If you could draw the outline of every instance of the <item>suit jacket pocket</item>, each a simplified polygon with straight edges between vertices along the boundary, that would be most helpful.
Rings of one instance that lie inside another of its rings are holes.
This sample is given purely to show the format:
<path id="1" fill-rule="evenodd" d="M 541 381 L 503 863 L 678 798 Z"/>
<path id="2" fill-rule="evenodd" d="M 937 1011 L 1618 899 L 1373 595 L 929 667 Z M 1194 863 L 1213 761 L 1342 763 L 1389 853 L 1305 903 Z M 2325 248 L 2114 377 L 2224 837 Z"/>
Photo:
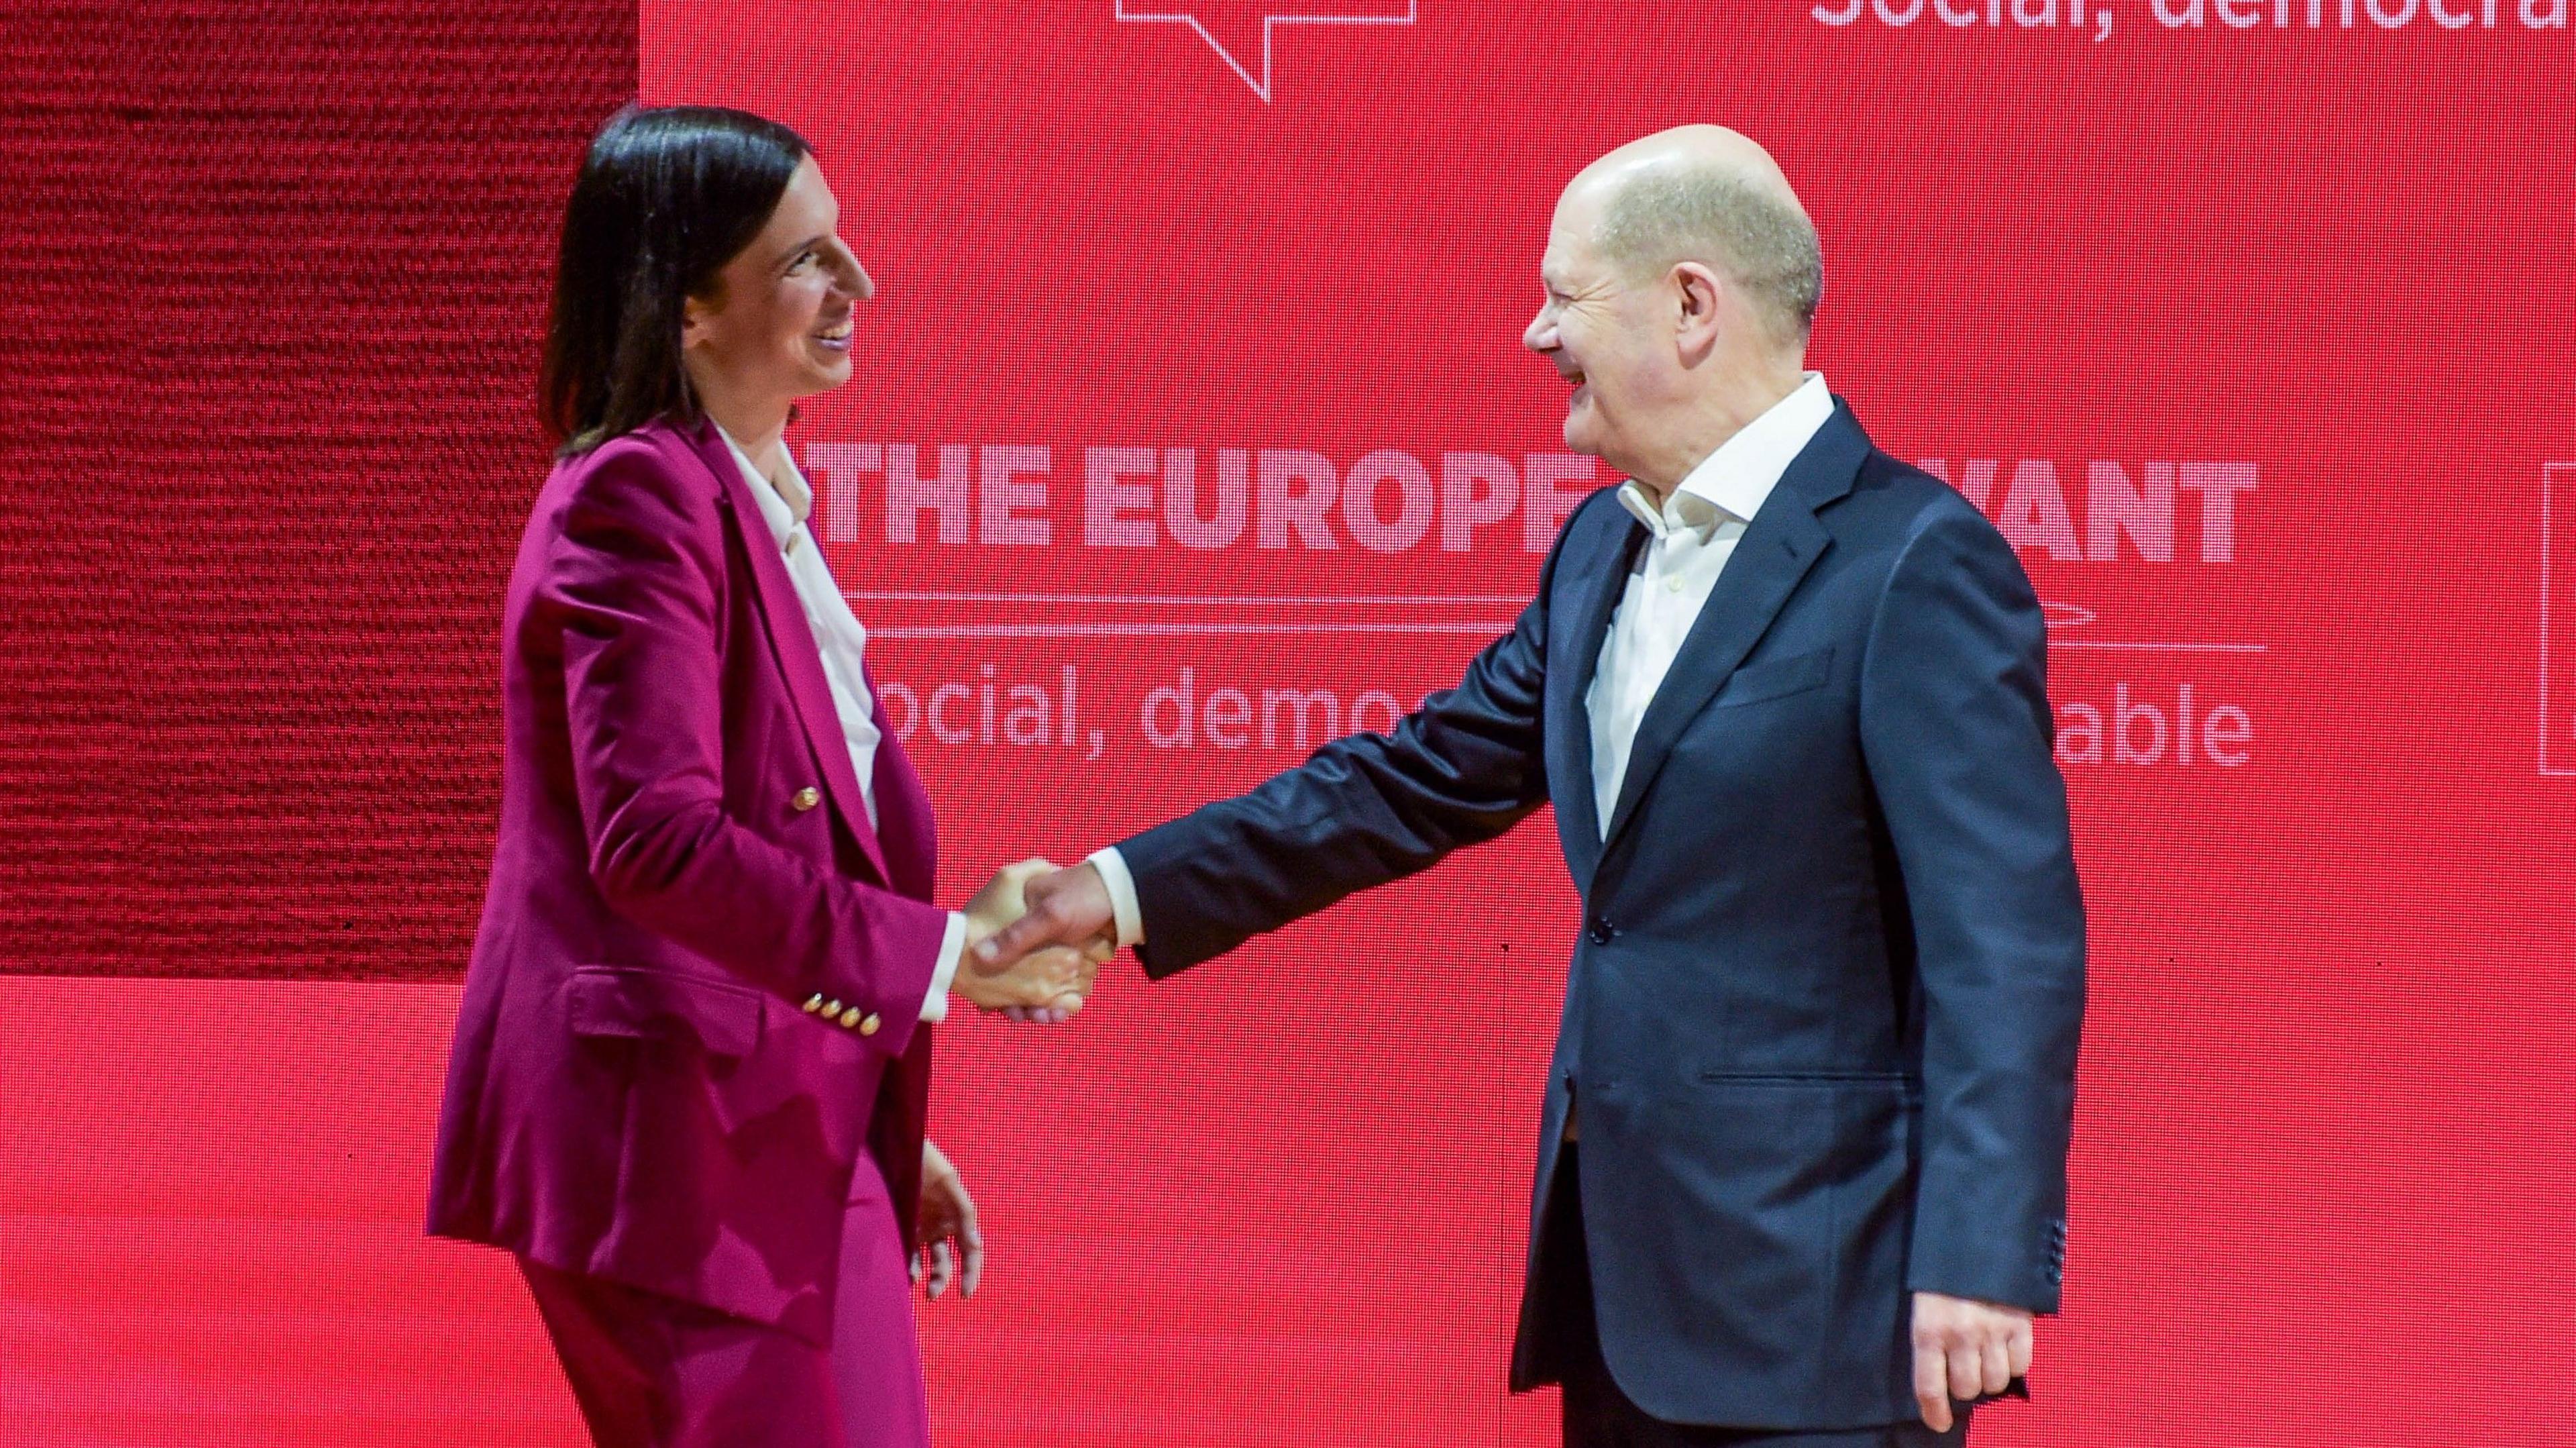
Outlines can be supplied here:
<path id="1" fill-rule="evenodd" d="M 1910 1147 L 1920 1110 L 1917 1086 L 1902 1074 L 1858 1071 L 1703 1072 L 1697 1093 L 1723 1127 L 1712 1128 L 1723 1151 L 1705 1164 L 1715 1216 L 1732 1217 L 1743 1238 L 1709 1245 L 1731 1252 L 1732 1299 L 1757 1304 L 1760 1321 L 1796 1332 L 1776 1350 L 1817 1366 L 1801 1408 L 1812 1422 L 1858 1422 L 1899 1417 L 1908 1409 L 1911 1356 L 1905 1345 L 1910 1303 L 1904 1280 L 1915 1176 Z"/>
<path id="2" fill-rule="evenodd" d="M 1738 669 L 1711 702 L 1710 708 L 1731 707 L 1780 698 L 1819 687 L 1830 679 L 1835 650 L 1830 647 Z"/>
<path id="3" fill-rule="evenodd" d="M 1861 1086 L 1875 1084 L 1891 1088 L 1904 1087 L 1919 1095 L 1920 1081 L 1906 1073 L 1856 1070 L 1738 1070 L 1711 1068 L 1699 1072 L 1702 1082 L 1729 1085 L 1795 1087 Z"/>
<path id="4" fill-rule="evenodd" d="M 644 968 L 595 965 L 578 967 L 563 988 L 566 1020 L 574 1036 L 696 1043 L 707 1055 L 738 1060 L 751 1054 L 763 1034 L 763 995 L 750 988 Z"/>

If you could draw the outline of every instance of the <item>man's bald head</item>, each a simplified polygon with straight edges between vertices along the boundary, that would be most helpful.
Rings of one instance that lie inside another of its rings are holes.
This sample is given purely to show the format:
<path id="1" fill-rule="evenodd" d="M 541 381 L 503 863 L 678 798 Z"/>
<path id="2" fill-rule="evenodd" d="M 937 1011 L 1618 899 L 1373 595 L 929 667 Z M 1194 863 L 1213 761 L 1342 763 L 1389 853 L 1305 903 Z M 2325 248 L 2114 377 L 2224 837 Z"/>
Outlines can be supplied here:
<path id="1" fill-rule="evenodd" d="M 1666 130 L 1620 147 L 1592 163 L 1568 187 L 1569 202 L 1582 192 L 1599 217 L 1595 242 L 1603 257 L 1633 278 L 1659 274 L 1681 262 L 1696 261 L 1715 269 L 1740 287 L 1784 347 L 1802 347 L 1813 322 L 1822 291 L 1822 262 L 1816 230 L 1781 169 L 1760 146 L 1741 134 L 1717 126 L 1695 125 Z"/>

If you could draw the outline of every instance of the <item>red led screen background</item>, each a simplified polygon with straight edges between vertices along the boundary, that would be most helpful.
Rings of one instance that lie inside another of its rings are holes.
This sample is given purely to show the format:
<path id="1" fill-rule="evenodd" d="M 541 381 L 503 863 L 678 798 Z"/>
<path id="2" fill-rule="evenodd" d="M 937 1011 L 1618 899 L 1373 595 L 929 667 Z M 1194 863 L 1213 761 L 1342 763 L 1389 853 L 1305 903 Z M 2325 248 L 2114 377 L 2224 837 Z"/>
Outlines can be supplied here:
<path id="1" fill-rule="evenodd" d="M 197 18 L 197 45 L 51 18 L 53 104 L 13 97 L 11 136 L 44 153 L 6 265 L 82 302 L 13 306 L 10 366 L 39 396 L 11 443 L 7 794 L 0 1198 L 0 1442 L 573 1442 L 571 1407 L 505 1264 L 416 1234 L 438 1070 L 490 842 L 498 590 L 541 461 L 525 401 L 552 214 L 581 135 L 623 94 L 749 105 L 812 138 L 881 295 L 860 312 L 857 378 L 796 428 L 832 566 L 872 631 L 871 670 L 940 803 L 949 894 L 1024 852 L 1068 857 L 1285 766 L 1332 731 L 1385 726 L 1508 622 L 1569 499 L 1608 481 L 1562 451 L 1562 386 L 1519 346 L 1555 190 L 1608 145 L 1684 119 L 1733 123 L 1774 148 L 1821 225 L 1829 280 L 1811 358 L 1883 444 L 1975 496 L 2019 547 L 2041 591 L 2094 944 L 2064 1316 L 2042 1324 L 2034 1401 L 1979 1420 L 1991 1444 L 2576 1444 L 2569 808 L 2576 800 L 2575 43 L 2554 0 L 1834 0 L 1713 6 L 1376 0 L 1052 0 L 1016 5 L 646 2 L 640 14 L 274 7 Z M 984 1202 L 996 1258 L 984 1297 L 923 1313 L 939 1441 L 986 1446 L 1552 1442 L 1552 1403 L 1502 1394 L 1537 1105 L 1574 909 L 1545 823 L 1156 987 L 1120 966 L 1074 1028 L 1046 1034 L 963 1020 L 943 1034 L 933 1126 Z M 89 259 L 136 222 L 150 216 L 117 270 Z"/>

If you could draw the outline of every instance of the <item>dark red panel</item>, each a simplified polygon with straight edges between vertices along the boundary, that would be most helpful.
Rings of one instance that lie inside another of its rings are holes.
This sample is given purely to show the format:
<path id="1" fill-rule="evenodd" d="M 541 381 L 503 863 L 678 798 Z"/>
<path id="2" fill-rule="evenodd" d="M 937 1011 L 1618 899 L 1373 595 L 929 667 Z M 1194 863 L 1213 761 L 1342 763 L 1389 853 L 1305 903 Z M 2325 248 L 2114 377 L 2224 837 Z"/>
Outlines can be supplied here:
<path id="1" fill-rule="evenodd" d="M 544 462 L 529 399 L 560 198 L 584 137 L 634 89 L 635 19 L 631 5 L 362 4 L 173 4 L 127 14 L 96 7 L 19 7 L 8 25 L 11 83 L 0 105 L 13 191 L 0 232 L 0 329 L 12 391 L 0 606 L 9 645 L 0 659 L 0 795 L 10 888 L 0 895 L 0 970 L 445 977 L 459 971 L 479 904 L 497 776 L 494 632 L 512 541 Z"/>

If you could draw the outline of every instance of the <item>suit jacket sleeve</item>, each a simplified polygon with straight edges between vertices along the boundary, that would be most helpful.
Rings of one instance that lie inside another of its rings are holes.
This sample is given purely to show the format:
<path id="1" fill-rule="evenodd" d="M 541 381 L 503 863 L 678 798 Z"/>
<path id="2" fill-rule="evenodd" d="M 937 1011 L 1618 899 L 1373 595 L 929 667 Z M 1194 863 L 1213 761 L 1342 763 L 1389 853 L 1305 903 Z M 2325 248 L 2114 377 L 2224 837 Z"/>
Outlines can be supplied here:
<path id="1" fill-rule="evenodd" d="M 902 1055 L 917 1023 L 947 927 L 946 911 L 824 870 L 744 827 L 725 810 L 719 634 L 727 574 L 724 523 L 714 495 L 645 446 L 609 443 L 569 499 L 536 599 L 561 630 L 567 728 L 592 877 L 612 908 L 772 992 L 799 1001 L 818 991 L 880 1018 L 883 1029 L 864 1040 L 892 1057 Z"/>
<path id="2" fill-rule="evenodd" d="M 1117 845 L 1134 879 L 1145 934 L 1137 954 L 1150 978 L 1163 978 L 1359 891 L 1423 870 L 1453 850 L 1494 838 L 1534 811 L 1546 798 L 1542 716 L 1550 587 L 1564 533 L 1541 572 L 1538 592 L 1511 630 L 1479 653 L 1456 688 L 1434 696 L 1388 735 L 1358 734 L 1326 744 L 1305 763 L 1234 799 L 1215 803 Z"/>
<path id="3" fill-rule="evenodd" d="M 2051 1311 L 2058 1307 L 2075 1068 L 2084 993 L 2084 925 L 2062 777 L 2053 759 L 2054 721 L 2046 696 L 2044 615 L 2010 546 L 1965 502 L 1950 498 L 1926 512 L 1894 569 L 1874 622 L 1863 666 L 1862 744 L 1903 877 L 1921 993 L 1924 1086 L 1923 1153 L 1909 1263 L 1908 1288 Z"/>

